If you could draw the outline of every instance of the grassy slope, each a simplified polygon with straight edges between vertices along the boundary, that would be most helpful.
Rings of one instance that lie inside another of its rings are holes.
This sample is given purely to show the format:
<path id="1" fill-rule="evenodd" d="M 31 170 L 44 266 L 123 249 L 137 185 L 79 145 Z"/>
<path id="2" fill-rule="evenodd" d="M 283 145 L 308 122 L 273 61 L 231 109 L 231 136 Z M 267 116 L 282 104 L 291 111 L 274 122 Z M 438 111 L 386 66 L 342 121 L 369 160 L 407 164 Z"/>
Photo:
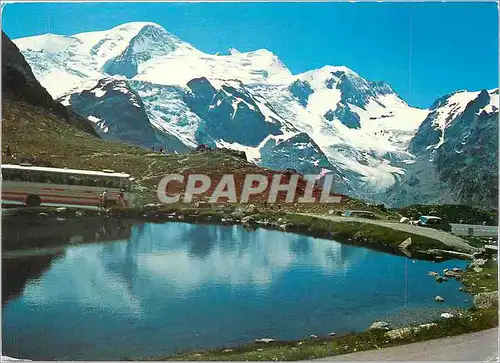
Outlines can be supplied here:
<path id="1" fill-rule="evenodd" d="M 161 177 L 166 173 L 178 172 L 233 173 L 243 174 L 269 172 L 240 158 L 220 152 L 161 155 L 152 153 L 148 150 L 122 143 L 105 141 L 91 136 L 66 123 L 56 116 L 44 110 L 22 102 L 3 101 L 2 144 L 9 144 L 14 157 L 3 162 L 28 162 L 38 165 L 100 170 L 107 169 L 129 173 L 137 178 L 139 203 L 157 202 L 156 187 Z M 381 227 L 351 223 L 342 224 L 299 216 L 288 217 L 288 221 L 301 229 L 308 228 L 335 238 L 347 240 L 357 233 L 359 238 L 353 240 L 353 243 L 367 244 L 371 242 L 394 247 L 411 236 L 413 241 L 413 248 L 420 247 L 424 248 L 429 247 L 440 248 L 436 241 Z M 344 198 L 342 204 L 326 205 L 293 205 L 273 206 L 267 206 L 273 213 L 285 211 L 290 212 L 325 212 L 332 209 L 339 211 L 347 209 L 366 209 L 374 211 L 380 218 L 397 218 L 397 214 L 392 214 L 379 207 L 349 198 Z M 262 203 L 255 203 L 261 208 Z M 263 214 L 262 218 L 271 217 Z"/>
<path id="2" fill-rule="evenodd" d="M 241 175 L 252 173 L 269 173 L 270 171 L 223 152 L 215 151 L 204 153 L 195 152 L 181 155 L 172 154 L 168 155 L 155 154 L 148 150 L 119 142 L 105 141 L 91 136 L 66 123 L 59 117 L 45 110 L 20 101 L 4 101 L 2 105 L 3 110 L 2 137 L 4 147 L 8 144 L 13 154 L 12 158 L 3 157 L 3 163 L 29 162 L 34 165 L 100 170 L 107 169 L 129 173 L 136 177 L 138 188 L 138 204 L 157 202 L 156 187 L 161 177 L 167 173 L 209 173 L 214 174 L 235 173 Z M 303 212 L 353 209 L 367 209 L 376 212 L 381 217 L 396 216 L 376 206 L 369 206 L 361 201 L 345 197 L 342 204 L 328 205 L 317 205 L 284 206 L 283 210 L 297 210 Z"/>
<path id="3" fill-rule="evenodd" d="M 480 272 L 476 272 L 469 268 L 461 277 L 461 282 L 467 287 L 467 291 L 473 294 L 496 291 L 498 290 L 498 263 L 489 258 L 485 265 L 481 266 L 483 270 Z"/>
<path id="4" fill-rule="evenodd" d="M 139 188 L 143 192 L 139 195 L 141 202 L 151 202 L 156 201 L 155 190 L 160 177 L 167 173 L 174 171 L 201 172 L 211 170 L 245 172 L 257 172 L 262 169 L 239 158 L 222 153 L 213 152 L 208 159 L 205 154 L 195 153 L 187 155 L 167 155 L 153 154 L 148 150 L 118 142 L 104 141 L 89 135 L 63 122 L 60 118 L 42 109 L 21 102 L 3 101 L 2 141 L 4 146 L 9 144 L 14 157 L 7 159 L 3 157 L 3 163 L 29 162 L 35 165 L 89 169 L 97 170 L 106 169 L 129 173 L 136 177 Z"/>
<path id="5" fill-rule="evenodd" d="M 107 142 L 91 136 L 63 122 L 56 116 L 50 114 L 46 111 L 21 102 L 5 101 L 3 105 L 3 115 L 2 130 L 3 145 L 9 144 L 15 157 L 2 162 L 29 162 L 40 165 L 100 170 L 104 168 L 130 173 L 137 177 L 138 183 L 142 190 L 139 196 L 143 202 L 156 201 L 155 190 L 160 177 L 166 172 L 204 172 L 211 171 L 249 173 L 263 171 L 259 167 L 227 154 L 215 152 L 208 155 L 201 153 L 162 156 L 143 149 L 121 143 Z M 181 359 L 252 360 L 271 360 L 275 359 L 292 360 L 318 357 L 393 345 L 403 343 L 389 340 L 379 331 L 372 331 L 335 338 L 328 341 L 315 341 L 291 342 L 267 346 L 251 345 L 235 349 L 226 353 L 222 349 L 196 354 L 189 354 L 177 357 Z M 452 335 L 497 326 L 497 309 L 475 312 L 463 317 L 440 321 L 438 328 L 414 334 L 404 339 L 404 342 L 415 341 Z M 329 208 L 340 210 L 347 208 L 362 208 L 374 211 L 381 217 L 390 218 L 396 216 L 375 206 L 369 206 L 359 201 L 348 199 L 342 205 L 305 207 L 299 211 L 312 211 L 318 208 L 325 210 Z M 347 236 L 359 231 L 364 227 L 353 224 L 349 226 L 331 225 L 325 220 L 316 220 L 320 224 L 311 227 Z M 310 220 L 302 220 L 300 216 L 293 216 L 290 222 L 303 227 L 307 225 L 311 228 Z M 388 236 L 383 230 L 365 231 L 375 238 L 387 240 Z M 389 242 L 394 243 L 403 241 L 407 236 L 394 235 Z M 497 281 L 496 268 L 486 270 L 495 274 L 492 281 Z M 427 245 L 427 241 L 420 241 L 423 245 Z M 262 215 L 271 219 L 275 217 Z"/>

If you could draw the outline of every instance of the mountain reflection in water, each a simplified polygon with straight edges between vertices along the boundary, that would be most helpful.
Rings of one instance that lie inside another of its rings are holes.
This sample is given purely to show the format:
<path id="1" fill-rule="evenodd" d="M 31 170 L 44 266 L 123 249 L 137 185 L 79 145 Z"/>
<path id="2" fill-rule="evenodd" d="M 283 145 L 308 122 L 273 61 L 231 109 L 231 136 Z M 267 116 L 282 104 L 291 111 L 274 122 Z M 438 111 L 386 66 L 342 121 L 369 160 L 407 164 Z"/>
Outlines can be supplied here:
<path id="1" fill-rule="evenodd" d="M 20 274 L 23 289 L 18 283 L 7 285 L 9 299 L 3 306 L 4 354 L 32 359 L 114 359 L 172 354 L 180 350 L 229 345 L 243 344 L 258 338 L 294 339 L 312 334 L 326 334 L 333 330 L 340 334 L 364 328 L 388 314 L 397 314 L 408 308 L 429 308 L 435 306 L 434 295 L 445 296 L 445 302 L 439 305 L 440 310 L 450 306 L 464 306 L 464 295 L 458 291 L 458 282 L 450 280 L 445 284 L 427 283 L 429 270 L 464 265 L 459 261 L 448 261 L 439 265 L 426 261 L 415 261 L 354 246 L 343 245 L 334 241 L 263 229 L 248 231 L 241 226 L 200 225 L 174 222 L 160 224 L 142 223 L 127 227 L 123 220 L 120 229 L 124 237 L 102 243 L 58 245 L 58 251 L 39 262 L 40 255 L 21 254 L 2 260 L 15 267 L 7 269 L 5 278 L 9 280 Z M 37 246 L 36 234 L 32 234 L 22 246 Z M 86 236 L 101 227 L 88 227 L 91 231 L 73 230 L 77 235 Z"/>

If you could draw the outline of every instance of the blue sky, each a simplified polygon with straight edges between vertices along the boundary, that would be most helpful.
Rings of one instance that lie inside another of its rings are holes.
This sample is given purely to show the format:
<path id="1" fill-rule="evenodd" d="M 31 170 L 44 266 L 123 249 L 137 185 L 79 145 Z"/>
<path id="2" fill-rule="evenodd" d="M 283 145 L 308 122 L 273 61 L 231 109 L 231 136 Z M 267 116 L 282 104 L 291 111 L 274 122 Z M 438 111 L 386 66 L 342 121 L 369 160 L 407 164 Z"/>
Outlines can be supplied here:
<path id="1" fill-rule="evenodd" d="M 265 48 L 278 55 L 294 74 L 326 65 L 346 65 L 369 80 L 386 80 L 411 105 L 429 107 L 435 99 L 453 91 L 462 89 L 475 90 L 498 87 L 498 12 L 496 3 L 442 3 L 65 3 L 8 4 L 3 10 L 2 25 L 4 30 L 12 39 L 50 32 L 69 35 L 81 32 L 107 29 L 129 21 L 152 21 L 203 51 L 213 53 L 233 47 L 243 51 Z"/>

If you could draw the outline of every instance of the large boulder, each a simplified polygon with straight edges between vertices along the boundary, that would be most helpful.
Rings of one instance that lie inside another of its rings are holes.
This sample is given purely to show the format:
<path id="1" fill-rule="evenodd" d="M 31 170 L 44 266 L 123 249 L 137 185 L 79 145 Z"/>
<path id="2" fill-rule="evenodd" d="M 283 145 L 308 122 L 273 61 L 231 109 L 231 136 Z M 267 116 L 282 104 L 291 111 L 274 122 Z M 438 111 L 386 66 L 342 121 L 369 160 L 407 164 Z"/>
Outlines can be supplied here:
<path id="1" fill-rule="evenodd" d="M 450 277 L 454 278 L 459 276 L 459 274 L 460 273 L 456 272 L 450 270 L 448 270 L 444 272 L 444 276 L 446 277 Z"/>
<path id="2" fill-rule="evenodd" d="M 411 246 L 412 242 L 411 237 L 409 237 L 399 245 L 400 250 L 408 257 L 411 257 L 411 254 L 409 248 Z"/>
<path id="3" fill-rule="evenodd" d="M 392 340 L 405 338 L 413 333 L 417 332 L 424 329 L 429 329 L 434 327 L 438 324 L 434 323 L 430 323 L 426 324 L 422 324 L 418 326 L 409 327 L 405 327 L 392 330 L 389 331 L 385 333 L 385 336 Z"/>
<path id="4" fill-rule="evenodd" d="M 250 224 L 255 224 L 256 222 L 255 218 L 252 216 L 246 216 L 241 219 L 241 223 L 243 224 L 252 225 Z"/>
<path id="5" fill-rule="evenodd" d="M 255 343 L 266 343 L 264 344 L 270 343 L 274 343 L 275 341 L 275 339 L 271 338 L 259 338 L 261 339 L 257 339 L 256 338 Z"/>
<path id="6" fill-rule="evenodd" d="M 473 303 L 475 308 L 480 309 L 481 309 L 498 306 L 498 291 L 493 291 L 495 292 L 487 292 L 479 293 L 474 296 Z"/>
<path id="7" fill-rule="evenodd" d="M 478 258 L 476 259 L 474 259 L 472 263 L 469 266 L 470 269 L 474 269 L 475 267 L 479 267 L 485 265 L 487 261 L 486 259 Z"/>
<path id="8" fill-rule="evenodd" d="M 251 214 L 256 213 L 257 211 L 257 207 L 253 204 L 249 204 L 244 210 L 244 212 Z"/>
<path id="9" fill-rule="evenodd" d="M 444 314 L 443 312 L 440 316 L 441 318 L 448 319 L 453 318 L 454 316 L 453 314 L 446 312 Z"/>
<path id="10" fill-rule="evenodd" d="M 368 329 L 371 330 L 376 329 L 389 330 L 390 328 L 390 327 L 389 323 L 382 321 L 377 321 L 373 323 L 372 324 Z"/>

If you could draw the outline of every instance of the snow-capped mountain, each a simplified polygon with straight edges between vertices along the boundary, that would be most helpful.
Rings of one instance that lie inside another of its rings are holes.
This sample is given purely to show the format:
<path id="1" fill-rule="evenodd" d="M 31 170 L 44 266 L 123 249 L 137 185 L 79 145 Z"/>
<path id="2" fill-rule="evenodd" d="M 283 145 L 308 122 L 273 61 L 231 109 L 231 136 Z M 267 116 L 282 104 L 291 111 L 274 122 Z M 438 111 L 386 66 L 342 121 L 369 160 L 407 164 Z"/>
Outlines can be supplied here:
<path id="1" fill-rule="evenodd" d="M 167 151 L 173 151 L 177 152 L 188 151 L 188 147 L 175 137 L 158 129 L 151 124 L 147 115 L 144 104 L 138 94 L 131 88 L 126 80 L 110 78 L 100 79 L 95 87 L 89 90 L 64 96 L 58 100 L 65 106 L 71 105 L 73 109 L 93 123 L 95 129 L 101 137 L 110 140 L 118 140 L 137 145 L 151 147 L 163 144 Z"/>
<path id="2" fill-rule="evenodd" d="M 19 102 L 46 109 L 61 118 L 66 122 L 76 127 L 89 134 L 97 136 L 97 134 L 89 121 L 72 111 L 67 109 L 58 102 L 54 101 L 51 95 L 42 86 L 38 81 L 24 58 L 14 43 L 10 40 L 6 34 L 2 30 L 2 105 L 9 101 Z"/>
<path id="3" fill-rule="evenodd" d="M 91 120 L 102 138 L 119 139 L 150 147 L 154 141 L 173 151 L 182 151 L 201 143 L 245 151 L 250 160 L 270 168 L 294 168 L 303 173 L 316 173 L 324 169 L 329 169 L 341 179 L 340 191 L 369 199 L 385 200 L 387 188 L 401 186 L 407 168 L 413 167 L 423 139 L 436 140 L 436 132 L 442 131 L 435 145 L 446 140 L 443 123 L 452 112 L 462 112 L 453 108 L 434 105 L 429 111 L 411 107 L 386 83 L 368 81 L 349 68 L 329 66 L 295 75 L 270 51 L 263 49 L 250 52 L 240 52 L 233 48 L 226 53 L 208 54 L 200 51 L 153 23 L 127 23 L 109 30 L 65 36 L 49 34 L 15 40 L 42 85 L 54 96 Z"/>
<path id="4" fill-rule="evenodd" d="M 498 124 L 499 94 L 498 89 L 488 91 L 472 92 L 461 91 L 442 97 L 433 104 L 428 115 L 409 144 L 409 149 L 416 157 L 413 164 L 409 165 L 403 178 L 388 190 L 388 199 L 391 204 L 400 205 L 414 204 L 422 200 L 437 203 L 459 202 L 493 208 L 497 207 L 498 185 Z"/>

